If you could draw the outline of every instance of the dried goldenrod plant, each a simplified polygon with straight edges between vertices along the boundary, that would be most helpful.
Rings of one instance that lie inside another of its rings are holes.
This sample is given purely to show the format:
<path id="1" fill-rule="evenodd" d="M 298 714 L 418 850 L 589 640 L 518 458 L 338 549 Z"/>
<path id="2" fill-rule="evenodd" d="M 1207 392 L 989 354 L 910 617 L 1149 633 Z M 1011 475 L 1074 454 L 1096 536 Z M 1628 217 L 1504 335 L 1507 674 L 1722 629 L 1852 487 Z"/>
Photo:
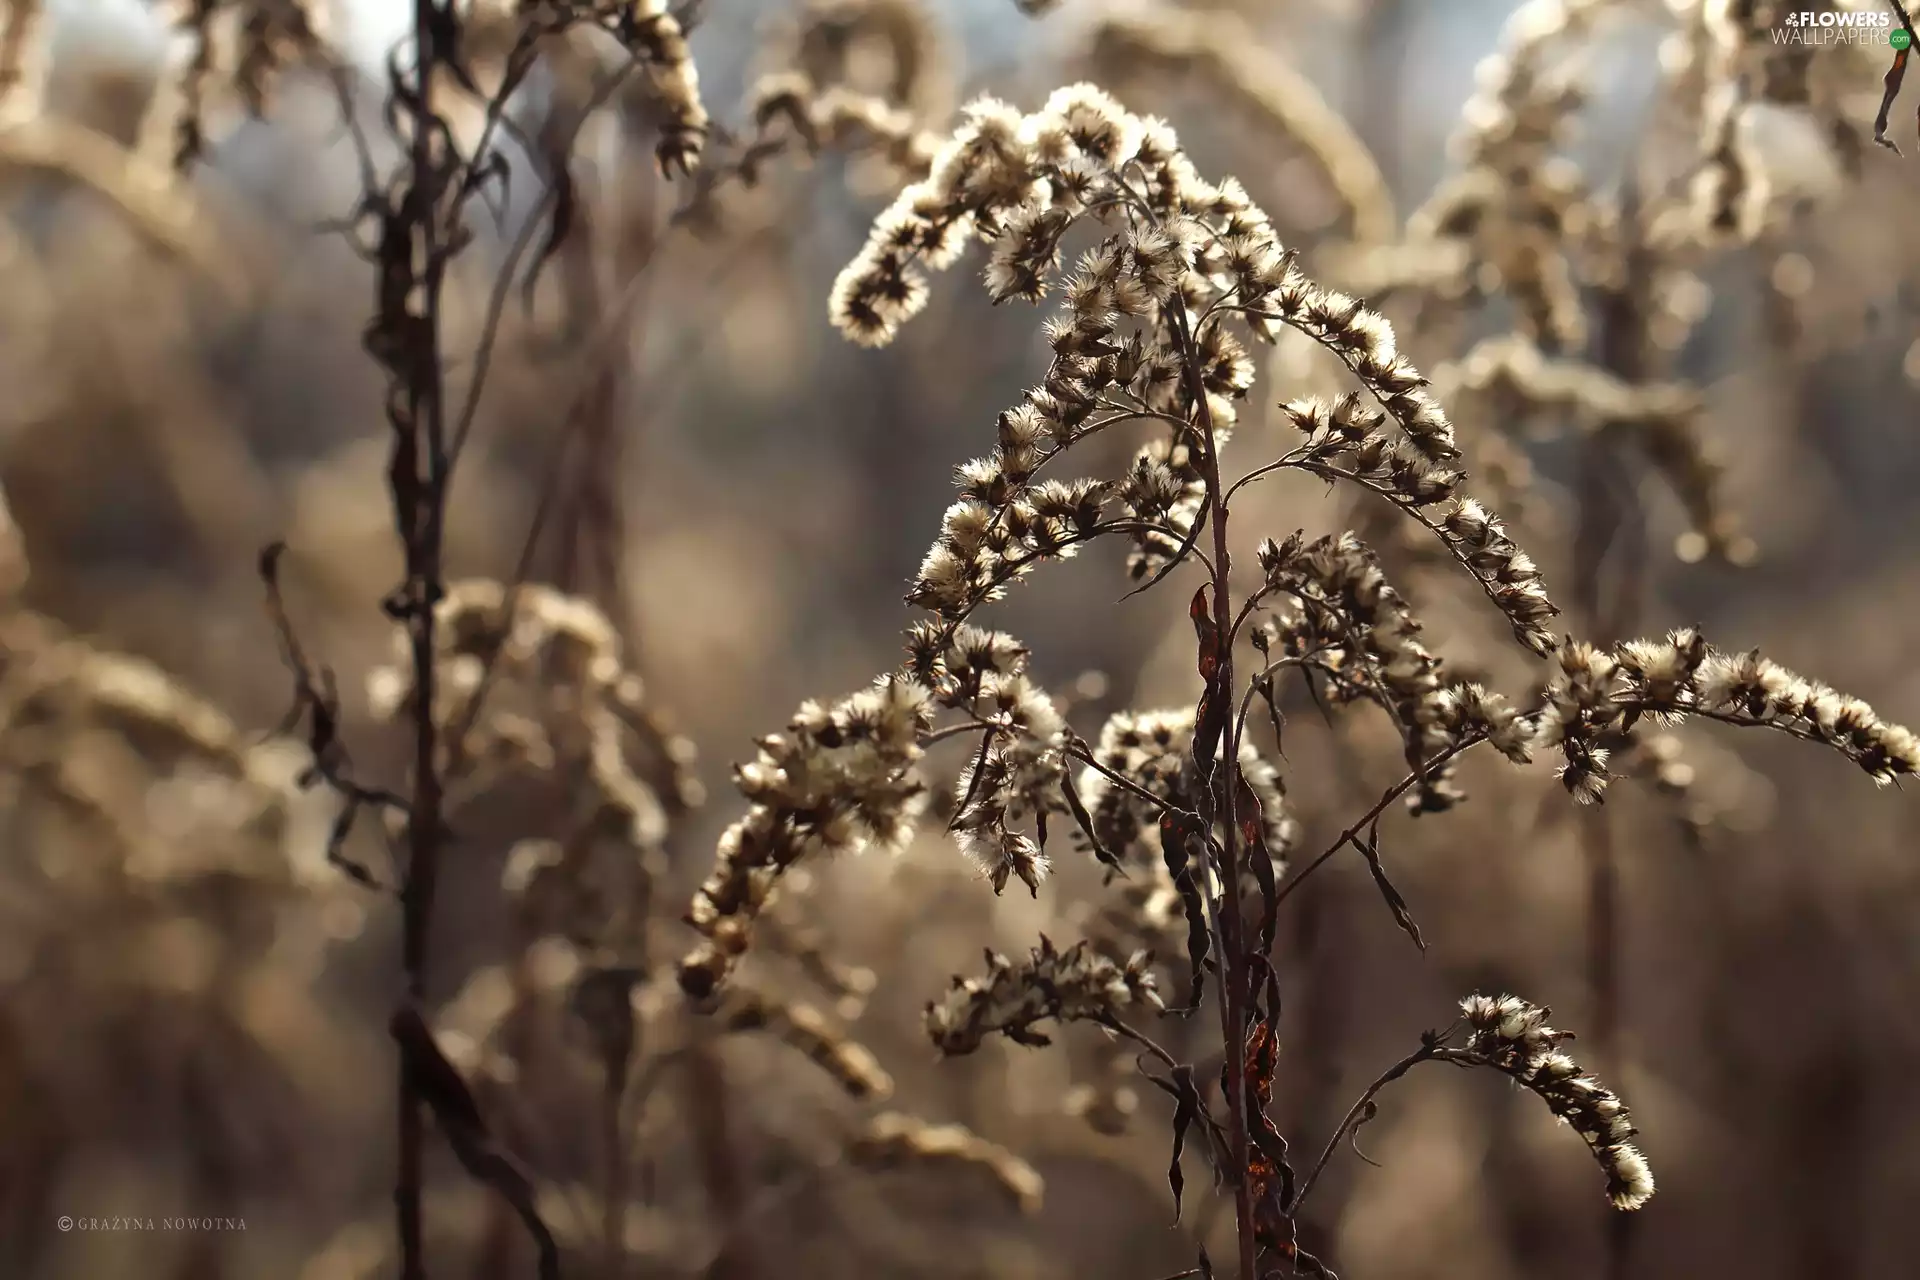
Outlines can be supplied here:
<path id="1" fill-rule="evenodd" d="M 26 556 L 10 520 L 0 533 L 0 774 L 5 790 L 4 947 L 0 947 L 0 1075 L 11 1098 L 4 1163 L 20 1245 L 53 1231 L 54 1215 L 114 1171 L 122 1135 L 154 1131 L 180 1156 L 122 1186 L 156 1206 L 234 1200 L 243 1171 L 262 1161 L 293 1162 L 311 1127 L 339 1123 L 352 1103 L 341 1069 L 355 1060 L 336 1014 L 312 980 L 332 949 L 359 934 L 367 915 L 344 883 L 315 856 L 330 817 L 325 799 L 301 794 L 304 753 L 296 741 L 247 735 L 227 714 L 150 662 L 106 648 L 22 605 Z M 78 1070 L 75 1046 L 91 1037 L 138 1050 L 150 1087 L 186 1103 L 182 1112 L 152 1117 L 153 1094 L 128 1096 L 97 1070 Z M 151 1264 L 168 1271 L 215 1271 L 219 1242 L 182 1235 L 149 1248 Z"/>
<path id="2" fill-rule="evenodd" d="M 702 1001 L 720 998 L 783 878 L 811 857 L 903 842 L 924 803 L 923 755 L 940 742 L 968 744 L 948 829 L 997 892 L 1015 878 L 1037 893 L 1062 827 L 1114 871 L 1141 867 L 1135 846 L 1158 844 L 1165 893 L 1131 898 L 1161 933 L 1176 901 L 1185 925 L 1187 997 L 1168 1011 L 1151 952 L 1045 941 L 1023 963 L 989 952 L 989 970 L 927 1006 L 927 1032 L 945 1054 L 970 1053 L 992 1034 L 1045 1045 L 1044 1022 L 1091 1022 L 1137 1046 L 1174 1102 L 1172 1192 L 1182 1194 L 1181 1152 L 1192 1131 L 1235 1201 L 1239 1276 L 1251 1280 L 1277 1267 L 1331 1273 L 1298 1243 L 1294 1216 L 1324 1161 L 1299 1180 L 1268 1110 L 1279 1051 L 1280 989 L 1269 956 L 1283 903 L 1315 869 L 1350 846 L 1364 859 L 1399 926 L 1423 946 L 1419 925 L 1381 858 L 1382 819 L 1396 799 L 1417 814 L 1448 810 L 1460 797 L 1449 766 L 1483 742 L 1516 763 L 1557 752 L 1561 782 L 1578 799 L 1599 797 L 1612 751 L 1645 723 L 1695 718 L 1772 729 L 1832 746 L 1881 783 L 1920 771 L 1920 740 L 1859 704 L 1752 655 L 1727 656 L 1691 630 L 1604 650 L 1560 635 L 1535 564 L 1466 488 L 1453 422 L 1376 311 L 1312 280 L 1237 182 L 1202 178 L 1165 122 L 1134 115 L 1093 85 L 1070 85 L 1030 115 L 991 98 L 973 102 L 923 178 L 904 189 L 832 289 L 830 318 L 855 343 L 882 347 L 927 305 L 931 276 L 983 243 L 994 301 L 1064 299 L 1044 333 L 1052 356 L 1044 379 L 997 419 L 992 452 L 958 468 L 959 493 L 907 596 L 927 617 L 909 628 L 905 664 L 837 703 L 809 703 L 736 774 L 751 811 L 729 828 L 687 918 L 703 941 L 681 964 L 681 986 Z M 1193 714 L 1122 713 L 1092 747 L 1031 678 L 1026 647 L 974 619 L 1017 581 L 1105 536 L 1121 539 L 1139 592 L 1192 565 L 1205 575 L 1188 606 L 1200 687 Z M 1496 607 L 1521 645 L 1560 670 L 1531 707 L 1451 673 L 1367 546 L 1354 536 L 1265 538 L 1250 573 L 1234 574 L 1233 499 L 1249 485 L 1288 470 L 1355 487 L 1425 532 Z M 1337 702 L 1372 702 L 1400 731 L 1410 772 L 1318 857 L 1289 865 L 1282 771 L 1251 747 L 1251 704 L 1290 671 Z M 1644 1205 L 1654 1186 L 1621 1100 L 1562 1053 L 1544 1010 L 1511 996 L 1463 1001 L 1465 1045 L 1431 1032 L 1413 1061 L 1494 1067 L 1536 1094 L 1595 1150 L 1617 1209 Z M 1233 479 L 1222 462 L 1257 372 L 1249 347 L 1286 332 L 1299 333 L 1342 363 L 1361 391 L 1285 403 L 1299 442 Z M 1198 1087 L 1196 1069 L 1158 1044 L 1150 1020 L 1200 1009 L 1214 976 L 1224 1062 L 1218 1111 Z M 1543 333 L 1565 332 L 1567 273 L 1553 241 L 1509 261 L 1509 283 L 1535 285 Z M 1063 455 L 1094 436 L 1130 426 L 1151 436 L 1118 477 L 1062 477 Z M 1375 1086 L 1340 1131 L 1373 1112 Z M 1062 266 L 1075 237 L 1089 240 L 1072 267 Z"/>
<path id="3" fill-rule="evenodd" d="M 1099 82 L 1121 88 L 1149 73 L 1188 76 L 1214 87 L 1241 105 L 1250 119 L 1301 149 L 1341 203 L 1353 242 L 1380 245 L 1394 239 L 1398 223 L 1392 193 L 1374 158 L 1347 121 L 1300 70 L 1284 59 L 1267 53 L 1246 22 L 1230 12 L 1194 13 L 1158 6 L 1141 12 L 1101 16 L 1094 29 L 1088 53 L 1089 67 Z"/>

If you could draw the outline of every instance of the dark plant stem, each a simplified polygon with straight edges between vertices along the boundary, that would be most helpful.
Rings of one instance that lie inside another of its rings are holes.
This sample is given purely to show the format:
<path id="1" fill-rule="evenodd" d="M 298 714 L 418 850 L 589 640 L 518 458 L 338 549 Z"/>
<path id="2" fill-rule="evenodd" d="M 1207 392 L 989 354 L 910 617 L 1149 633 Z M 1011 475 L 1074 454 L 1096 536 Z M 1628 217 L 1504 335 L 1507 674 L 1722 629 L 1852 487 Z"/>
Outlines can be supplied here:
<path id="1" fill-rule="evenodd" d="M 442 796 L 435 717 L 436 605 L 443 591 L 443 530 L 448 474 L 438 312 L 445 265 L 438 222 L 442 184 L 436 152 L 439 126 L 433 107 L 432 80 L 440 54 L 434 39 L 439 20 L 435 0 L 414 0 L 416 62 L 410 107 L 410 176 L 399 217 L 411 225 L 410 248 L 418 265 L 419 315 L 382 318 L 389 324 L 404 321 L 405 420 L 398 427 L 393 466 L 396 516 L 405 544 L 406 581 L 401 600 L 409 630 L 413 675 L 413 791 L 408 828 L 408 861 L 401 889 L 406 999 L 416 1004 L 425 1002 L 431 921 L 442 835 Z M 426 1280 L 422 1215 L 424 1115 L 418 1084 L 403 1064 L 399 1076 L 398 1164 L 395 1197 L 403 1280 Z"/>
<path id="2" fill-rule="evenodd" d="M 1478 735 L 1468 735 L 1443 750 L 1391 787 L 1358 819 L 1347 827 L 1330 846 L 1281 884 L 1276 895 L 1276 905 L 1286 900 L 1312 873 L 1350 845 L 1357 845 L 1360 836 L 1377 822 L 1391 804 L 1416 785 L 1430 778 L 1451 759 L 1485 739 Z"/>
<path id="3" fill-rule="evenodd" d="M 1212 578 L 1213 623 L 1218 639 L 1218 666 L 1210 680 L 1209 697 L 1224 710 L 1218 767 L 1225 784 L 1217 789 L 1224 807 L 1220 865 L 1224 902 L 1218 922 L 1222 1028 L 1226 1058 L 1228 1127 L 1235 1168 L 1233 1177 L 1237 1225 L 1239 1280 L 1257 1280 L 1256 1209 L 1250 1175 L 1250 1144 L 1246 1072 L 1247 990 L 1244 921 L 1239 897 L 1240 877 L 1236 785 L 1239 757 L 1238 719 L 1232 712 L 1232 695 L 1235 687 L 1232 648 L 1234 616 L 1229 580 L 1228 508 L 1218 460 L 1216 434 L 1200 373 L 1198 355 L 1182 302 L 1177 299 L 1170 308 L 1183 358 L 1183 375 L 1194 406 L 1204 446 L 1201 459 L 1213 537 Z"/>

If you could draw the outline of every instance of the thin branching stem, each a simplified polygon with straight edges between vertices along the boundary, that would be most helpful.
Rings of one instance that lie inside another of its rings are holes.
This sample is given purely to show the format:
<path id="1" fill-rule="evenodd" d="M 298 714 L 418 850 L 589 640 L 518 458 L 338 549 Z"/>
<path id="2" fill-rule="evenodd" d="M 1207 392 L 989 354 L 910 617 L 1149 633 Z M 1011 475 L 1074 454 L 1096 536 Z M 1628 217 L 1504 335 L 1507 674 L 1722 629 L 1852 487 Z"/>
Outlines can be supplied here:
<path id="1" fill-rule="evenodd" d="M 1380 818 L 1391 804 L 1415 786 L 1432 777 L 1449 761 L 1477 743 L 1485 740 L 1484 735 L 1473 734 L 1451 744 L 1386 791 L 1370 809 L 1341 833 L 1330 846 L 1279 887 L 1275 900 L 1276 906 L 1282 902 L 1316 870 L 1350 844 L 1354 842 Z"/>
<path id="2" fill-rule="evenodd" d="M 1402 1078 L 1418 1065 L 1431 1061 L 1451 1061 L 1459 1065 L 1475 1065 L 1477 1059 L 1459 1050 L 1446 1048 L 1443 1043 L 1445 1035 L 1429 1036 L 1420 1048 L 1391 1066 L 1369 1086 L 1347 1112 L 1314 1163 L 1302 1178 L 1293 1202 L 1294 1211 L 1298 1212 L 1343 1141 L 1347 1141 L 1372 1114 L 1377 1096 L 1388 1086 Z"/>
<path id="3" fill-rule="evenodd" d="M 413 793 L 409 809 L 407 866 L 402 886 L 403 956 L 408 1004 L 425 1002 L 432 916 L 442 843 L 442 794 L 435 709 L 437 674 L 436 605 L 444 591 L 442 549 L 448 470 L 440 345 L 440 305 L 446 262 L 437 207 L 442 194 L 440 146 L 444 128 L 432 105 L 435 70 L 444 52 L 437 47 L 439 12 L 432 0 L 415 0 L 413 34 L 416 55 L 410 100 L 409 172 L 398 216 L 408 233 L 404 247 L 413 261 L 383 263 L 384 270 L 417 272 L 419 314 L 381 317 L 384 324 L 403 326 L 405 421 L 396 425 L 394 476 L 395 515 L 405 543 L 406 581 L 400 602 L 409 632 L 413 680 Z M 418 1074 L 403 1052 L 399 1076 L 398 1161 L 395 1197 L 403 1280 L 426 1279 L 421 1201 L 423 1178 L 424 1109 Z"/>

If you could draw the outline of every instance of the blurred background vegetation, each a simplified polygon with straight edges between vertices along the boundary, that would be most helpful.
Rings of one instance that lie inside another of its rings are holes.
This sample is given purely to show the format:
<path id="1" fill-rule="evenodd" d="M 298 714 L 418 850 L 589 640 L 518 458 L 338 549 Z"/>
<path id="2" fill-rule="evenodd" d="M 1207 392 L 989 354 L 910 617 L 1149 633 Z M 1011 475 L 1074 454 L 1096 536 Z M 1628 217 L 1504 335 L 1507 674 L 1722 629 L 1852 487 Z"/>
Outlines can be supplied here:
<path id="1" fill-rule="evenodd" d="M 322 222 L 351 207 L 357 176 L 324 86 L 290 76 L 266 121 L 233 120 L 166 215 L 141 216 L 23 145 L 0 143 L 0 477 L 14 524 L 0 660 L 0 1273 L 35 1280 L 334 1280 L 388 1274 L 394 908 L 323 861 L 335 801 L 295 786 L 302 749 L 273 735 L 292 690 L 254 571 L 258 548 L 285 539 L 284 584 L 303 645 L 337 673 L 359 776 L 400 779 L 406 748 L 366 693 L 392 642 L 377 603 L 398 579 L 377 375 L 358 347 L 373 278 Z M 898 661 L 902 594 L 951 494 L 951 476 L 1043 363 L 1037 316 L 953 286 L 884 354 L 851 349 L 828 329 L 824 298 L 888 190 L 862 161 L 774 162 L 754 189 L 724 191 L 712 226 L 674 223 L 690 188 L 654 176 L 646 140 L 611 129 L 583 156 L 595 257 L 509 305 L 485 403 L 453 497 L 448 562 L 455 577 L 512 578 L 551 474 L 559 496 L 533 550 L 533 577 L 596 602 L 620 630 L 651 707 L 698 749 L 705 804 L 666 807 L 652 965 L 678 954 L 677 916 L 736 806 L 725 769 L 804 698 L 852 690 Z M 625 1243 L 605 1248 L 605 1125 L 579 1018 L 532 1013 L 483 1100 L 570 1230 L 579 1276 L 1150 1278 L 1190 1266 L 1192 1238 L 1231 1230 L 1205 1205 L 1171 1228 L 1164 1123 L 1151 1090 L 1126 1134 L 1102 1134 L 1065 1104 L 1100 1065 L 1096 1036 L 1064 1055 L 1005 1048 L 935 1065 L 918 1024 L 920 1005 L 989 946 L 1069 937 L 1098 877 L 1071 866 L 1036 899 L 993 896 L 935 829 L 904 853 L 816 869 L 801 913 L 854 969 L 821 1004 L 892 1076 L 892 1106 L 1005 1143 L 1046 1178 L 1037 1215 L 967 1170 L 822 1168 L 871 1107 L 778 1041 L 687 1032 L 699 1054 L 624 1113 Z M 1920 819 L 1909 796 L 1875 792 L 1843 761 L 1768 740 L 1690 733 L 1663 787 L 1619 788 L 1607 806 L 1617 879 L 1619 1032 L 1595 1063 L 1633 1103 L 1662 1193 L 1634 1223 L 1631 1276 L 1902 1276 L 1920 1242 L 1920 1120 L 1910 1058 L 1920 1051 Z M 1868 699 L 1891 721 L 1920 721 L 1920 331 L 1919 160 L 1871 150 L 1853 178 L 1787 110 L 1757 123 L 1792 230 L 1703 271 L 1711 307 L 1672 365 L 1708 397 L 1702 432 L 1726 466 L 1721 494 L 1759 550 L 1748 566 L 1671 555 L 1687 514 L 1637 472 L 1648 546 L 1633 629 L 1696 624 Z M 1432 822 L 1393 818 L 1395 870 L 1431 945 L 1409 949 L 1359 866 L 1335 862 L 1282 925 L 1291 1017 L 1277 1118 L 1314 1151 L 1360 1088 L 1473 988 L 1520 990 L 1576 1028 L 1591 1023 L 1590 865 L 1572 808 L 1549 777 L 1474 763 L 1464 809 Z M 1589 1159 L 1528 1099 L 1485 1079 L 1435 1072 L 1390 1094 L 1357 1159 L 1338 1162 L 1304 1225 L 1312 1247 L 1363 1280 L 1603 1275 L 1607 1225 Z M 1204 75 L 1124 63 L 1094 30 L 1117 5 L 1071 0 L 1036 22 L 1005 0 L 949 0 L 904 42 L 863 35 L 840 52 L 847 82 L 893 98 L 935 128 L 980 90 L 1030 105 L 1058 82 L 1089 77 L 1174 122 L 1206 173 L 1240 175 L 1311 271 L 1352 233 L 1313 159 Z M 1309 78 L 1372 150 L 1403 218 L 1454 168 L 1445 147 L 1510 7 L 1504 0 L 1197 1 Z M 1110 709 L 1192 702 L 1191 639 L 1167 589 L 1131 599 L 1105 552 L 1059 568 L 998 611 L 1090 737 Z M 517 842 L 546 835 L 542 793 L 506 784 L 456 816 L 433 985 L 440 1000 L 485 1000 L 490 974 L 557 988 L 502 881 Z M 159 29 L 136 4 L 58 4 L 48 112 L 131 146 L 153 81 Z M 1320 848 L 1404 770 L 1388 733 L 1298 708 L 1285 760 L 1305 849 Z M 1567 153 L 1606 191 L 1650 125 L 1658 29 L 1642 16 L 1614 26 L 1589 49 L 1594 98 Z M 736 126 L 752 78 L 793 58 L 797 1 L 709 0 L 692 41 L 709 110 Z M 521 1242 L 448 1163 L 429 1204 L 436 1277 L 531 1275 Z M 1582 452 L 1521 436 L 1534 465 L 1516 534 L 1557 583 L 1569 578 Z M 1494 645 L 1499 620 L 1437 573 L 1407 584 L 1438 643 L 1520 687 L 1539 673 Z M 450 350 L 471 349 L 505 244 L 539 189 L 525 162 L 501 234 L 488 229 L 451 288 Z M 1304 486 L 1263 494 L 1250 521 L 1272 535 L 1347 527 L 1345 499 Z M 625 296 L 632 319 L 597 430 L 563 414 L 596 369 L 598 318 Z M 58 1232 L 59 1215 L 245 1217 L 230 1233 Z M 363 0 L 337 16 L 364 66 L 376 69 L 403 5 Z M 1279 452 L 1288 385 L 1262 380 L 1236 449 Z M 1426 370 L 1508 323 L 1493 315 L 1408 343 Z M 1858 65 L 1869 120 L 1880 68 Z"/>

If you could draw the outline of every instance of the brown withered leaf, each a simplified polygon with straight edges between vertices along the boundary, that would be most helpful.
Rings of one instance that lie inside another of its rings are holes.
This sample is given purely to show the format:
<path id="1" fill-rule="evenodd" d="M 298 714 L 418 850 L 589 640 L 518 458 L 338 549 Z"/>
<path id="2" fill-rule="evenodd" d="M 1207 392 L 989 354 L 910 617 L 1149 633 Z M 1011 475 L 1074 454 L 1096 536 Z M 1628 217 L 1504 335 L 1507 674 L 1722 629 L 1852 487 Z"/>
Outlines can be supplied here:
<path id="1" fill-rule="evenodd" d="M 1193 1123 L 1205 1120 L 1205 1110 L 1194 1079 L 1194 1070 L 1191 1065 L 1183 1064 L 1173 1069 L 1170 1080 L 1148 1075 L 1147 1079 L 1175 1099 L 1175 1113 L 1172 1121 L 1173 1135 L 1168 1180 L 1176 1211 L 1175 1223 L 1180 1219 L 1185 1179 L 1181 1164 L 1188 1132 Z"/>
<path id="2" fill-rule="evenodd" d="M 1184 1011 L 1190 1013 L 1199 1009 L 1203 1001 L 1206 968 L 1210 946 L 1210 932 L 1203 892 L 1193 871 L 1188 839 L 1200 839 L 1200 823 L 1181 818 L 1172 812 L 1163 812 L 1159 824 L 1163 862 L 1180 898 L 1188 927 L 1188 957 L 1190 969 L 1189 997 Z"/>
<path id="3" fill-rule="evenodd" d="M 1208 510 L 1203 506 L 1191 524 L 1181 546 L 1148 579 L 1121 597 L 1122 603 L 1154 587 L 1187 561 L 1192 554 L 1207 523 Z"/>
<path id="4" fill-rule="evenodd" d="M 1198 643 L 1198 674 L 1206 681 L 1212 681 L 1217 671 L 1221 655 L 1219 629 L 1209 611 L 1205 586 L 1196 589 L 1190 602 L 1189 615 L 1195 627 Z"/>
<path id="5" fill-rule="evenodd" d="M 1205 586 L 1195 590 L 1188 610 L 1197 635 L 1197 670 L 1204 683 L 1196 714 L 1191 750 L 1196 776 L 1203 785 L 1199 793 L 1211 796 L 1216 794 L 1212 789 L 1213 767 L 1231 707 L 1231 691 L 1221 689 L 1219 680 L 1225 656 L 1219 627 L 1208 611 Z M 1209 812 L 1208 805 L 1199 806 L 1203 814 Z"/>
<path id="6" fill-rule="evenodd" d="M 1080 831 L 1087 841 L 1095 858 L 1109 870 L 1109 879 L 1115 876 L 1125 879 L 1125 872 L 1117 855 L 1105 848 L 1096 834 L 1091 816 L 1082 801 L 1070 777 L 1062 777 L 1061 792 L 1064 800 Z"/>
<path id="7" fill-rule="evenodd" d="M 1349 840 L 1366 860 L 1373 879 L 1394 917 L 1396 923 L 1411 939 L 1423 953 L 1427 948 L 1422 933 L 1412 916 L 1408 903 L 1389 878 L 1381 859 L 1378 848 L 1378 834 L 1376 829 L 1364 841 L 1356 836 Z"/>
<path id="8" fill-rule="evenodd" d="M 1265 971 L 1253 1004 L 1254 1020 L 1248 1031 L 1243 1059 L 1246 1111 L 1251 1146 L 1246 1173 L 1255 1213 L 1255 1239 L 1260 1248 L 1285 1260 L 1295 1272 L 1303 1271 L 1330 1280 L 1338 1279 L 1317 1257 L 1299 1247 L 1296 1226 L 1291 1210 L 1295 1195 L 1295 1176 L 1288 1160 L 1288 1144 L 1269 1115 L 1279 1057 L 1278 1029 L 1282 1004 L 1276 971 L 1264 955 L 1249 957 Z M 1223 1065 L 1223 1089 L 1229 1087 Z"/>
<path id="9" fill-rule="evenodd" d="M 1261 954 L 1270 953 L 1273 948 L 1277 926 L 1278 888 L 1272 854 L 1266 842 L 1266 829 L 1261 802 L 1240 769 L 1236 767 L 1233 772 L 1236 789 L 1236 813 L 1244 848 L 1247 852 L 1262 897 L 1262 910 L 1259 933 Z"/>

